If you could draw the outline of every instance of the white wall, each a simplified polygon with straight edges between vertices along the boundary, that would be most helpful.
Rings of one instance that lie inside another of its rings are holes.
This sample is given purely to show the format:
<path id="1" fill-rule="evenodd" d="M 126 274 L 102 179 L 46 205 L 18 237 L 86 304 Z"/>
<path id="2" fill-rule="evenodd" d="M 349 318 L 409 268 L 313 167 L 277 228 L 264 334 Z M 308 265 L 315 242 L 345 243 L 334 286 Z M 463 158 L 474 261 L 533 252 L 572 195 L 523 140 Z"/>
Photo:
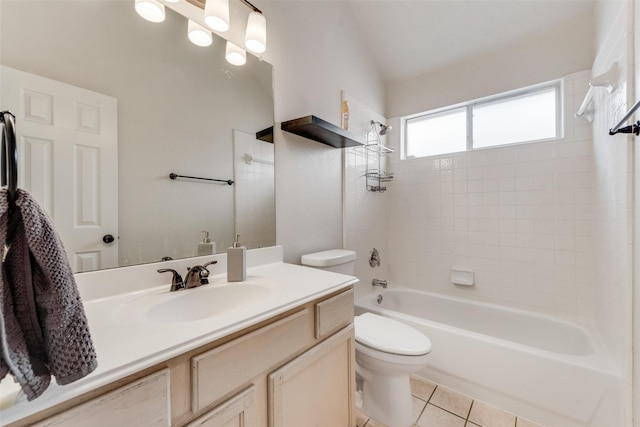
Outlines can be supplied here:
<path id="1" fill-rule="evenodd" d="M 632 394 L 634 427 L 640 427 L 640 310 L 640 261 L 640 225 L 640 190 L 640 173 L 637 173 L 640 163 L 640 149 L 634 145 L 638 143 L 636 140 L 633 147 L 634 165 L 633 224 L 633 263 L 632 267 L 633 273 L 633 322 L 632 326 L 633 332 L 633 354 L 632 367 L 633 371 L 632 382 Z M 640 45 L 640 0 L 634 0 L 633 4 L 634 10 L 634 35 L 633 46 L 634 52 Z M 634 77 L 634 87 L 635 95 L 632 100 L 636 101 L 640 99 L 640 54 L 635 54 Z M 636 112 L 634 120 L 640 120 L 640 114 Z"/>
<path id="2" fill-rule="evenodd" d="M 235 180 L 234 189 L 234 210 L 235 230 L 240 236 L 240 243 L 250 249 L 272 246 L 276 240 L 275 219 L 275 184 L 274 145 L 268 142 L 257 140 L 254 133 L 250 133 L 234 130 L 234 176 Z"/>
<path id="3" fill-rule="evenodd" d="M 569 73 L 590 68 L 593 60 L 593 17 L 589 14 L 579 15 L 569 24 L 526 40 L 522 40 L 485 55 L 468 58 L 460 62 L 411 79 L 386 83 L 385 116 L 396 117 L 421 112 L 551 80 Z"/>
<path id="4" fill-rule="evenodd" d="M 633 177 L 632 154 L 633 144 L 632 139 L 625 135 L 608 136 L 608 131 L 627 111 L 632 94 L 628 93 L 629 68 L 633 60 L 633 51 L 626 38 L 630 29 L 627 20 L 630 2 L 599 2 L 596 7 L 596 44 L 597 52 L 592 71 L 596 75 L 606 71 L 614 61 L 619 61 L 620 78 L 618 87 L 611 95 L 604 91 L 598 91 L 594 99 L 595 119 L 593 124 L 594 170 L 594 214 L 593 229 L 595 264 L 595 296 L 597 303 L 595 313 L 595 323 L 622 375 L 624 386 L 615 411 L 623 416 L 624 425 L 631 425 L 632 321 L 632 240 L 633 221 L 632 214 L 632 183 Z"/>
<path id="5" fill-rule="evenodd" d="M 218 42 L 206 49 L 192 45 L 186 38 L 186 19 L 168 11 L 166 21 L 161 24 L 148 23 L 136 14 L 132 2 L 108 1 L 84 2 L 46 1 L 2 2 L 2 64 L 118 98 L 119 176 L 119 244 L 120 266 L 160 260 L 164 256 L 178 257 L 195 256 L 202 236 L 201 230 L 208 230 L 222 252 L 233 242 L 233 187 L 201 182 L 168 180 L 169 173 L 225 179 L 233 179 L 232 128 L 254 133 L 272 123 L 272 89 L 255 78 L 250 67 L 238 68 L 230 65 L 223 59 L 224 45 Z M 264 64 L 251 56 L 253 67 L 264 68 Z"/>
<path id="6" fill-rule="evenodd" d="M 633 209 L 633 228 L 634 232 L 633 239 L 633 298 L 633 322 L 632 326 L 633 332 L 633 354 L 632 367 L 633 371 L 632 382 L 632 394 L 634 427 L 640 427 L 640 311 L 640 266 L 640 225 L 640 190 L 640 173 L 637 173 L 640 163 L 640 149 L 636 148 L 637 140 L 634 146 L 634 191 L 633 198 L 634 202 Z M 634 0 L 634 40 L 633 42 L 634 50 L 640 46 L 640 0 Z M 635 53 L 635 67 L 634 86 L 635 96 L 632 98 L 636 101 L 640 99 L 640 55 Z M 634 121 L 640 119 L 640 113 L 635 113 Z"/>
<path id="7" fill-rule="evenodd" d="M 341 248 L 343 244 L 342 215 L 342 151 L 279 130 L 280 122 L 312 114 L 335 124 L 339 124 L 341 102 L 340 93 L 344 89 L 377 111 L 383 111 L 384 86 L 352 25 L 351 11 L 346 2 L 305 1 L 265 1 L 257 5 L 268 19 L 269 49 L 265 59 L 274 65 L 275 117 L 277 240 L 284 247 L 285 261 L 298 263 L 304 253 L 333 248 Z"/>

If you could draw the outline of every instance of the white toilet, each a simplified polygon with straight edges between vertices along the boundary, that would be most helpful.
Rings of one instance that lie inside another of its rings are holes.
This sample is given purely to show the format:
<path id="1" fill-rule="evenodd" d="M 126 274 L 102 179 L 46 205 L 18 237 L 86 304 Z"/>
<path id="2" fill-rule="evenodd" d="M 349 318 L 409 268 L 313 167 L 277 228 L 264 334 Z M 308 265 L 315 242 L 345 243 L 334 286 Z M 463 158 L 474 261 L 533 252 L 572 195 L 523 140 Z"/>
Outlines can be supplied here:
<path id="1" fill-rule="evenodd" d="M 409 427 L 414 423 L 409 375 L 427 366 L 432 344 L 427 337 L 413 327 L 398 321 L 371 313 L 366 313 L 355 317 L 356 357 L 356 373 L 362 380 L 362 404 L 360 408 L 364 414 L 390 427 Z M 330 250 L 302 256 L 301 263 L 304 265 L 352 275 L 354 271 L 356 252 L 348 250 Z"/>
<path id="2" fill-rule="evenodd" d="M 390 427 L 409 427 L 414 423 L 409 375 L 427 366 L 432 344 L 427 337 L 413 327 L 398 321 L 371 313 L 365 313 L 355 317 L 356 349 L 356 372 L 363 380 L 361 410 L 370 417 Z"/>

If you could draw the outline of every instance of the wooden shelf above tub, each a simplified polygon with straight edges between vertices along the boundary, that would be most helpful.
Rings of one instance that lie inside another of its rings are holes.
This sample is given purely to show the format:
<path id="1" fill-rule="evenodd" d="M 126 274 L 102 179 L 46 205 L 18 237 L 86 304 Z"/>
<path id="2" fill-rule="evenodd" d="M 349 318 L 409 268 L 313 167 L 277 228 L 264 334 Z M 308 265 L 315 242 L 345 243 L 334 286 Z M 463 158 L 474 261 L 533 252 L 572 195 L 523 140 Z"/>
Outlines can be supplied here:
<path id="1" fill-rule="evenodd" d="M 341 148 L 361 146 L 365 144 L 364 138 L 341 128 L 315 116 L 311 115 L 280 123 L 281 129 L 288 132 L 337 148 Z"/>

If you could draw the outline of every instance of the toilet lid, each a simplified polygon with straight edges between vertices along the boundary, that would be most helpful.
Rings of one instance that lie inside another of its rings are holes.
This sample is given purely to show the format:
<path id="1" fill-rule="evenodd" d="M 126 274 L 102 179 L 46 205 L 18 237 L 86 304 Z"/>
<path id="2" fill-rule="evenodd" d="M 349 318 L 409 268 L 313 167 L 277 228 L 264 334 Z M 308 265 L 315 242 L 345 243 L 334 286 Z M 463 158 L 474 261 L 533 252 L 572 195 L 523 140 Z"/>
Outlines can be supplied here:
<path id="1" fill-rule="evenodd" d="M 355 317 L 354 321 L 355 325 L 355 333 L 357 342 L 373 349 L 387 353 L 394 354 L 414 356 L 423 355 L 430 352 L 432 346 L 430 340 L 423 334 L 414 328 L 396 320 L 371 313 L 365 313 Z"/>

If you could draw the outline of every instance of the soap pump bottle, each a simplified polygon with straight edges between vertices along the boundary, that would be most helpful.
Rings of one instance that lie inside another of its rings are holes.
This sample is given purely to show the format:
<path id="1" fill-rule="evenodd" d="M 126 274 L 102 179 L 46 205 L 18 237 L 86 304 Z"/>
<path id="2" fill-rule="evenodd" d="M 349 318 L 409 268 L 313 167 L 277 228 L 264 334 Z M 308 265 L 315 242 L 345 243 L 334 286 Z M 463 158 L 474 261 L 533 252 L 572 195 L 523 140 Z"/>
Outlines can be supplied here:
<path id="1" fill-rule="evenodd" d="M 207 231 L 203 231 L 201 232 L 205 234 L 204 235 L 202 242 L 199 243 L 198 248 L 198 256 L 211 255 L 215 253 L 216 252 L 214 247 L 215 243 L 211 242 L 211 240 L 209 237 L 209 232 Z"/>
<path id="2" fill-rule="evenodd" d="M 233 246 L 227 249 L 227 282 L 240 282 L 246 280 L 246 247 L 241 245 L 239 241 L 239 235 L 236 233 Z"/>
<path id="3" fill-rule="evenodd" d="M 349 110 L 348 101 L 344 100 L 342 101 L 341 114 L 341 127 L 346 130 L 348 130 L 349 126 Z"/>

